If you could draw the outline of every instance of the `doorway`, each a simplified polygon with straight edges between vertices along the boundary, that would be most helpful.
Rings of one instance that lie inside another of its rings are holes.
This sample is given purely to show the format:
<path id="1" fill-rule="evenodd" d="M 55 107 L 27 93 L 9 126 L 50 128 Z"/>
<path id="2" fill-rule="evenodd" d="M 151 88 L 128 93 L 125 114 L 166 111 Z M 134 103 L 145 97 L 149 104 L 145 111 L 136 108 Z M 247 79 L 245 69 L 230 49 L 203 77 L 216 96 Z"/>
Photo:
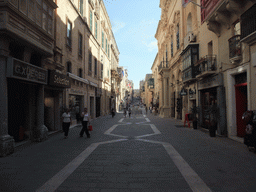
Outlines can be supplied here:
<path id="1" fill-rule="evenodd" d="M 237 132 L 237 136 L 240 137 L 244 137 L 245 133 L 245 127 L 246 125 L 242 119 L 243 112 L 244 113 L 247 109 L 247 83 L 243 83 L 235 85 L 235 89 L 236 105 L 236 114 Z"/>

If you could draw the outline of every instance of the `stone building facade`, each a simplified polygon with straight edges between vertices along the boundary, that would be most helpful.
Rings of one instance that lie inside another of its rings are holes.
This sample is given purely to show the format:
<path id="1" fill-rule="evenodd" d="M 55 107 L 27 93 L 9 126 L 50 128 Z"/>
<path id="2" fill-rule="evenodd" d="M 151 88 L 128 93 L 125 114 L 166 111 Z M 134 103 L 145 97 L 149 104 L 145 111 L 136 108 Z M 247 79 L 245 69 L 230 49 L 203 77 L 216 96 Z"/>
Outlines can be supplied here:
<path id="1" fill-rule="evenodd" d="M 162 12 L 157 31 L 155 36 L 158 41 L 158 55 L 159 61 L 155 61 L 152 67 L 152 71 L 154 76 L 156 70 L 153 66 L 158 66 L 158 72 L 161 76 L 160 94 L 160 115 L 163 117 L 171 117 L 185 120 L 185 114 L 191 113 L 191 106 L 199 106 L 199 125 L 204 128 L 209 129 L 212 125 L 214 114 L 213 107 L 217 107 L 218 115 L 217 113 L 218 121 L 216 125 L 217 134 L 240 140 L 245 135 L 245 126 L 242 121 L 241 117 L 244 111 L 249 110 L 255 110 L 254 100 L 255 62 L 255 36 L 256 30 L 253 23 L 255 19 L 256 2 L 254 0 L 250 1 L 225 0 L 215 0 L 211 1 L 205 0 L 198 2 L 185 0 L 181 1 L 176 1 L 160 0 L 160 6 Z M 177 23 L 180 27 L 180 32 L 178 36 L 177 29 Z M 176 34 L 172 36 L 172 29 L 176 29 Z M 180 48 L 178 50 L 178 38 L 179 37 Z"/>
<path id="2" fill-rule="evenodd" d="M 47 139 L 48 129 L 59 130 L 60 123 L 57 118 L 60 112 L 59 110 L 62 92 L 64 87 L 69 84 L 69 79 L 64 75 L 59 75 L 56 71 L 59 67 L 58 62 L 50 59 L 54 54 L 54 11 L 57 7 L 53 0 L 28 1 L 8 0 L 2 0 L 0 3 L 0 56 L 1 73 L 0 88 L 1 101 L 0 108 L 1 113 L 0 120 L 0 156 L 8 155 L 14 151 L 15 142 L 21 141 L 27 138 L 36 141 L 42 141 Z M 55 106 L 53 111 L 48 112 L 52 114 L 52 118 L 45 122 L 45 108 L 46 110 L 45 101 Z M 47 93 L 52 89 L 52 99 L 47 101 Z M 48 128 L 45 124 L 49 123 Z"/>

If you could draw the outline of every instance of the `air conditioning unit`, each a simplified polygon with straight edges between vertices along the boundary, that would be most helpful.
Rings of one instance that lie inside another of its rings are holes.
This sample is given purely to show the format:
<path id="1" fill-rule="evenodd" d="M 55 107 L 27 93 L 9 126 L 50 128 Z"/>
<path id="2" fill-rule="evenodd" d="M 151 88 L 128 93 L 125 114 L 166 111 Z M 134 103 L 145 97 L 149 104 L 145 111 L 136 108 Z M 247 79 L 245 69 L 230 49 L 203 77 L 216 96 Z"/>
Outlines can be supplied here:
<path id="1" fill-rule="evenodd" d="M 195 37 L 194 33 L 190 33 L 188 37 L 188 42 L 195 42 L 196 40 L 196 35 Z"/>

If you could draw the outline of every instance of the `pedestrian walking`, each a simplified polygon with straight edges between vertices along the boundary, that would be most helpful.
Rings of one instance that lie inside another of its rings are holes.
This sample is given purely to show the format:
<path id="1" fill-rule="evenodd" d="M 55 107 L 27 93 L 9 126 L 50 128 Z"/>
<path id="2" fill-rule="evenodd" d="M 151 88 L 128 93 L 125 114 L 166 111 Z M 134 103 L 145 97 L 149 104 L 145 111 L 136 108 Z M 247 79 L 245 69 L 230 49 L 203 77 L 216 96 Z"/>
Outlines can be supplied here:
<path id="1" fill-rule="evenodd" d="M 126 109 L 126 108 L 124 108 L 124 117 L 126 117 L 126 112 L 127 114 Z"/>
<path id="2" fill-rule="evenodd" d="M 129 117 L 130 119 L 131 113 L 131 108 L 128 109 Z"/>
<path id="3" fill-rule="evenodd" d="M 145 107 L 146 113 L 147 115 L 147 106 Z"/>
<path id="4" fill-rule="evenodd" d="M 112 117 L 112 119 L 115 115 L 115 111 L 114 108 L 111 109 Z"/>
<path id="5" fill-rule="evenodd" d="M 70 111 L 67 107 L 65 111 L 62 115 L 62 126 L 64 134 L 64 139 L 68 138 L 68 134 L 71 122 L 71 118 Z"/>
<path id="6" fill-rule="evenodd" d="M 83 117 L 82 124 L 82 128 L 80 132 L 80 137 L 83 137 L 84 131 L 89 139 L 90 138 L 90 134 L 88 130 L 88 123 L 90 123 L 90 119 L 89 115 L 87 111 L 87 108 L 84 108 L 84 111 L 81 115 L 82 119 Z"/>

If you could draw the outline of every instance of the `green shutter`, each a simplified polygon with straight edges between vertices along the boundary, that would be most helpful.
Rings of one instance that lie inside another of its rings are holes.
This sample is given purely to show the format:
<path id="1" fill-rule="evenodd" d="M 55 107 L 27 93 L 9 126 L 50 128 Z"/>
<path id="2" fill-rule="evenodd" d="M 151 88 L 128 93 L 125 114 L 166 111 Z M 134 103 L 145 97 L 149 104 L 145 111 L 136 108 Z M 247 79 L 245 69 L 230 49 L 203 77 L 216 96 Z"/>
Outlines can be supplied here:
<path id="1" fill-rule="evenodd" d="M 95 37 L 97 40 L 97 21 L 95 21 Z"/>
<path id="2" fill-rule="evenodd" d="M 102 47 L 104 50 L 104 32 L 102 32 Z"/>
<path id="3" fill-rule="evenodd" d="M 92 32 L 92 11 L 90 11 L 90 29 Z"/>

